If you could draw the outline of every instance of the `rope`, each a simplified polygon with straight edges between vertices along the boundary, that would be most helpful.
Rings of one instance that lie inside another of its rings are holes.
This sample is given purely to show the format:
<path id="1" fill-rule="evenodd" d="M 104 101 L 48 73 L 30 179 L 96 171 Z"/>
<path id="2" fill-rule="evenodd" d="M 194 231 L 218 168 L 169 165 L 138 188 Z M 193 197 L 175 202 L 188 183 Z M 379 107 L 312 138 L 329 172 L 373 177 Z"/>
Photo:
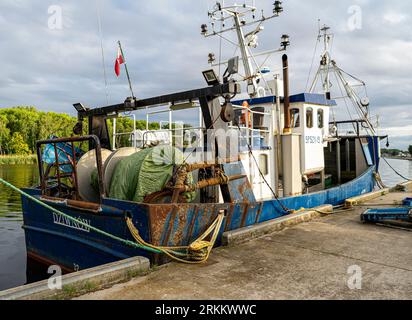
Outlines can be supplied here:
<path id="1" fill-rule="evenodd" d="M 407 178 L 400 173 L 394 168 L 390 165 L 390 163 L 385 159 L 387 158 L 382 157 L 382 158 L 395 173 L 399 176 L 407 181 L 412 181 L 411 179 Z"/>
<path id="2" fill-rule="evenodd" d="M 137 243 L 127 240 L 121 238 L 94 227 L 78 219 L 72 217 L 46 204 L 34 197 L 17 188 L 15 186 L 0 178 L 0 182 L 11 189 L 34 202 L 51 211 L 69 220 L 87 228 L 95 232 L 134 248 L 145 250 L 149 252 L 158 254 L 163 253 L 175 260 L 183 263 L 194 264 L 199 264 L 207 261 L 215 244 L 225 217 L 224 213 L 221 213 L 210 227 L 206 231 L 206 232 L 189 246 L 179 247 L 158 247 L 145 242 L 140 236 L 138 231 L 133 224 L 131 218 L 127 217 L 126 220 L 127 225 L 132 235 L 137 242 Z M 212 234 L 211 240 L 208 243 L 205 239 Z M 176 256 L 181 256 L 187 259 L 179 258 Z M 187 251 L 182 253 L 182 250 Z"/>
<path id="3" fill-rule="evenodd" d="M 387 187 L 384 183 L 379 172 L 374 172 L 374 177 L 376 181 L 379 188 L 382 189 L 386 189 Z"/>
<path id="4" fill-rule="evenodd" d="M 153 253 L 161 253 L 161 252 L 152 248 L 146 247 L 128 240 L 126 240 L 108 233 L 99 229 L 89 225 L 78 219 L 72 217 L 46 204 L 42 202 L 36 198 L 24 192 L 13 185 L 4 180 L 0 178 L 0 183 L 1 183 L 10 188 L 16 192 L 36 203 L 53 212 L 69 220 L 100 234 L 129 246 L 137 249 L 141 249 L 149 251 Z"/>
<path id="5" fill-rule="evenodd" d="M 307 91 L 310 79 L 310 76 L 312 72 L 314 64 L 314 62 L 317 50 L 318 45 L 320 41 L 320 30 L 317 38 L 315 48 L 313 54 L 311 65 L 309 72 L 305 89 L 305 93 Z"/>
<path id="6" fill-rule="evenodd" d="M 138 229 L 134 226 L 133 221 L 129 218 L 127 218 L 127 225 L 133 237 L 140 245 L 149 247 L 159 251 L 176 261 L 187 264 L 200 264 L 207 261 L 215 244 L 221 228 L 225 217 L 224 213 L 221 213 L 207 230 L 196 240 L 190 246 L 173 247 L 154 246 L 144 241 L 140 235 Z M 211 235 L 211 241 L 205 241 L 206 238 Z"/>

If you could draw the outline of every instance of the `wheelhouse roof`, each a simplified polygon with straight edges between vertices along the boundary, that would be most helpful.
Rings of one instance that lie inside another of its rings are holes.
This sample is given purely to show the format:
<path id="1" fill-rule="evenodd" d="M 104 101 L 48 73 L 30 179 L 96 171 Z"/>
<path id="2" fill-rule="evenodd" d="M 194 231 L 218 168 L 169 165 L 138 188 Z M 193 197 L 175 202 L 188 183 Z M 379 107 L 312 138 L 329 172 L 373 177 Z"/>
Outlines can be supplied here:
<path id="1" fill-rule="evenodd" d="M 290 96 L 290 103 L 304 103 L 320 105 L 325 106 L 335 106 L 337 105 L 335 100 L 327 100 L 324 94 L 303 93 Z M 272 103 L 276 103 L 276 96 L 267 96 L 267 97 L 248 99 L 238 100 L 232 101 L 232 104 L 241 106 L 246 100 L 251 106 L 256 105 Z M 284 97 L 281 97 L 281 102 L 283 102 Z"/>

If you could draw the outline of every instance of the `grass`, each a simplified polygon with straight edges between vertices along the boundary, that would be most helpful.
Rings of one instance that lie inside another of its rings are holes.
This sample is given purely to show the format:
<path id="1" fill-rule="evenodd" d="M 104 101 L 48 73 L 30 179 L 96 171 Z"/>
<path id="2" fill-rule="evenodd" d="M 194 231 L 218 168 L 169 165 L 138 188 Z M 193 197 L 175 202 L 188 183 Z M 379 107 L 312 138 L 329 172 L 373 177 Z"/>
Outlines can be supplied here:
<path id="1" fill-rule="evenodd" d="M 28 165 L 35 164 L 37 163 L 37 159 L 36 155 L 30 155 L 26 156 L 22 155 L 7 155 L 5 156 L 0 156 L 0 165 Z"/>

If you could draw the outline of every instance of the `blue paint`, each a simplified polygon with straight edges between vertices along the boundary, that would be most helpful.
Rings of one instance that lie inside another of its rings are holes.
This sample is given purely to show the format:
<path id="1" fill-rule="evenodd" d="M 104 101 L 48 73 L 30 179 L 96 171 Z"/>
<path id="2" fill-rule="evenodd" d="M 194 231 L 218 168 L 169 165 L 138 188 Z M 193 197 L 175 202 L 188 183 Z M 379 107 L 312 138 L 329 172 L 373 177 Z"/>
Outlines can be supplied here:
<path id="1" fill-rule="evenodd" d="M 409 197 L 403 200 L 403 206 L 407 206 L 412 207 L 412 198 L 409 198 Z"/>
<path id="2" fill-rule="evenodd" d="M 363 150 L 367 163 L 369 166 L 373 166 L 374 164 L 374 162 L 372 158 L 371 149 L 369 145 L 369 143 L 364 143 L 361 141 L 362 146 Z"/>
<path id="3" fill-rule="evenodd" d="M 168 245 L 173 246 L 187 245 L 204 233 L 211 223 L 223 209 L 228 214 L 219 233 L 218 245 L 224 231 L 234 230 L 281 217 L 287 215 L 276 200 L 258 202 L 248 194 L 249 188 L 242 190 L 238 189 L 241 184 L 234 182 L 230 185 L 231 192 L 239 201 L 231 204 L 191 204 L 179 205 L 176 218 L 172 220 L 173 206 L 157 205 L 148 205 L 110 199 L 104 199 L 102 212 L 95 214 L 67 207 L 65 204 L 51 205 L 73 217 L 87 220 L 93 226 L 124 239 L 134 241 L 125 222 L 125 214 L 131 215 L 134 223 L 143 239 L 150 243 L 159 244 L 165 240 L 167 227 L 172 223 Z M 53 223 L 53 214 L 41 206 L 23 197 L 22 201 L 26 242 L 28 251 L 70 269 L 80 268 L 85 269 L 139 255 L 154 259 L 151 253 L 129 247 L 94 232 L 86 232 Z M 317 193 L 281 199 L 282 204 L 290 209 L 311 208 L 325 204 L 340 205 L 348 198 L 373 191 L 374 185 L 373 173 L 375 168 L 371 167 L 366 173 L 351 182 L 344 185 Z M 240 165 L 226 165 L 225 171 L 236 174 L 243 172 Z M 40 191 L 36 189 L 25 189 L 30 195 L 40 198 Z M 165 208 L 170 211 L 157 215 L 155 208 Z"/>
<path id="4" fill-rule="evenodd" d="M 336 106 L 337 104 L 335 100 L 327 100 L 325 95 L 321 94 L 305 93 L 290 96 L 290 103 L 304 103 L 320 105 L 327 106 Z M 245 101 L 249 103 L 250 106 L 258 105 L 263 104 L 272 104 L 276 102 L 276 96 L 268 96 L 266 97 L 240 100 L 232 101 L 232 104 L 242 106 Z M 281 100 L 282 104 L 284 99 L 282 96 Z"/>
<path id="5" fill-rule="evenodd" d="M 361 221 L 365 222 L 369 222 L 376 223 L 391 220 L 395 220 L 412 221 L 412 216 L 410 213 L 411 209 L 404 207 L 402 208 L 396 208 L 374 209 L 370 209 L 365 211 L 361 216 Z"/>
<path id="6" fill-rule="evenodd" d="M 379 169 L 380 163 L 380 137 L 375 137 L 377 136 L 373 137 L 368 137 L 369 150 L 371 155 L 372 155 L 373 162 L 377 169 Z"/>

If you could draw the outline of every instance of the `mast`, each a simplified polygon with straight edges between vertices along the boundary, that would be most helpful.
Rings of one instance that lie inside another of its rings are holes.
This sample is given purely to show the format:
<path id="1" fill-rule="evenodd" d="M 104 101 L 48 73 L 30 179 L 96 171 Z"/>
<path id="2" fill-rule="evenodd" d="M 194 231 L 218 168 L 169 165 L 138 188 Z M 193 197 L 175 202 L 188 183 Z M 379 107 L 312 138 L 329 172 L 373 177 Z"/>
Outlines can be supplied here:
<path id="1" fill-rule="evenodd" d="M 248 93 L 252 97 L 256 96 L 257 89 L 257 85 L 256 78 L 251 70 L 253 69 L 252 64 L 251 55 L 248 47 L 245 40 L 245 36 L 240 21 L 239 14 L 235 12 L 233 16 L 236 28 L 236 32 L 238 37 L 239 45 L 241 52 L 245 73 L 248 85 Z"/>
<path id="2" fill-rule="evenodd" d="M 319 31 L 318 40 L 319 42 L 322 37 L 324 46 L 323 52 L 321 56 L 320 66 L 314 80 L 311 85 L 310 92 L 314 92 L 320 76 L 321 77 L 323 90 L 328 99 L 332 98 L 331 97 L 330 90 L 331 86 L 330 79 L 330 72 L 331 56 L 329 51 L 330 49 L 330 44 L 332 37 L 333 39 L 333 34 L 329 33 L 330 27 L 324 25 Z"/>
<path id="3" fill-rule="evenodd" d="M 244 70 L 243 80 L 247 82 L 247 93 L 252 98 L 260 96 L 258 84 L 258 80 L 261 76 L 261 68 L 256 61 L 256 57 L 260 55 L 269 55 L 275 52 L 284 51 L 290 45 L 288 36 L 283 34 L 282 38 L 281 49 L 273 50 L 266 52 L 256 54 L 252 54 L 251 49 L 257 47 L 258 33 L 264 30 L 263 22 L 279 16 L 283 10 L 282 1 L 274 1 L 273 15 L 266 17 L 262 9 L 261 18 L 256 18 L 257 7 L 255 7 L 255 1 L 249 1 L 252 3 L 248 5 L 246 0 L 242 4 L 225 5 L 224 1 L 216 3 L 211 12 L 207 13 L 211 21 L 212 30 L 209 34 L 207 23 L 201 26 L 201 34 L 206 37 L 217 36 L 236 46 L 240 52 Z M 237 43 L 228 39 L 223 35 L 232 31 L 236 32 L 237 38 Z M 215 54 L 209 53 L 209 62 L 213 66 L 219 66 L 226 63 L 221 61 L 217 64 L 213 65 L 215 58 Z M 219 31 L 215 30 L 215 25 L 221 23 L 221 28 Z M 252 29 L 248 32 L 244 30 L 250 27 Z"/>
<path id="4" fill-rule="evenodd" d="M 310 88 L 310 93 L 314 93 L 320 78 L 323 92 L 328 100 L 335 99 L 349 99 L 360 119 L 364 120 L 367 126 L 366 130 L 370 131 L 370 135 L 376 135 L 376 130 L 369 117 L 369 100 L 367 97 L 367 91 L 365 82 L 353 76 L 341 69 L 331 57 L 330 51 L 331 49 L 331 42 L 334 36 L 330 31 L 330 27 L 326 25 L 319 29 L 318 42 L 323 39 L 324 48 L 321 57 L 320 65 Z M 342 94 L 346 93 L 346 96 L 333 98 L 331 92 L 332 85 L 331 82 L 331 75 L 334 75 L 338 86 Z M 361 98 L 354 88 L 356 87 L 363 87 L 364 89 L 365 97 Z M 354 82 L 351 84 L 348 79 Z"/>

